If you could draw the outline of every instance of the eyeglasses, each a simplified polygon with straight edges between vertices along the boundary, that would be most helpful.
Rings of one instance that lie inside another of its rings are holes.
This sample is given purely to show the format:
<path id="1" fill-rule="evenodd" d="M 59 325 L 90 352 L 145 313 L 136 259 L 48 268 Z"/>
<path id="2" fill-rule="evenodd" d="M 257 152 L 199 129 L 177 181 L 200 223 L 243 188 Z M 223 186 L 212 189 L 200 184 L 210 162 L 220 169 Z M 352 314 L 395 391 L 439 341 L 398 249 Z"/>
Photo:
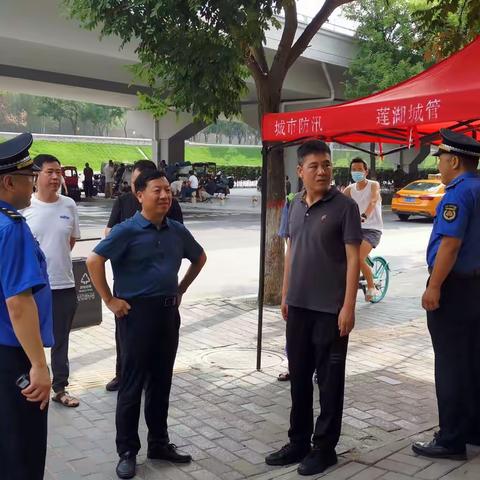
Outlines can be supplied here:
<path id="1" fill-rule="evenodd" d="M 16 176 L 29 177 L 30 181 L 34 184 L 37 182 L 38 174 L 36 173 L 11 173 L 12 176 Z"/>

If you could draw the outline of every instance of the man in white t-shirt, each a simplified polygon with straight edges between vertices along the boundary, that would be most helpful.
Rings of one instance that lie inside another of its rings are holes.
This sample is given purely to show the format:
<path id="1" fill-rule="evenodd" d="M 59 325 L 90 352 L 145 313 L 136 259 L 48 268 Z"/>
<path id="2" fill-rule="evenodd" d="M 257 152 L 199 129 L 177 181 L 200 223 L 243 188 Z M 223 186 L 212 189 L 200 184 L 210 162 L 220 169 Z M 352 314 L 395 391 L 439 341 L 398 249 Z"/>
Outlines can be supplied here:
<path id="1" fill-rule="evenodd" d="M 52 290 L 53 312 L 54 345 L 51 350 L 51 364 L 53 376 L 52 386 L 54 393 L 53 400 L 67 407 L 75 407 L 79 405 L 79 400 L 69 395 L 65 389 L 68 385 L 69 369 L 68 351 L 70 330 L 77 306 L 77 299 L 72 266 L 71 251 L 76 241 L 80 236 L 78 211 L 75 202 L 70 198 L 57 194 L 62 175 L 60 161 L 54 156 L 42 154 L 37 156 L 34 160 L 35 165 L 39 168 L 36 193 L 32 198 L 30 207 L 26 208 L 22 213 L 25 217 L 30 228 L 46 257 L 48 274 Z"/>
<path id="2" fill-rule="evenodd" d="M 105 198 L 109 198 L 112 196 L 114 177 L 115 170 L 114 165 L 112 160 L 109 160 L 108 164 L 104 167 L 103 171 L 105 178 Z"/>
<path id="3" fill-rule="evenodd" d="M 182 201 L 185 201 L 186 197 L 193 197 L 197 195 L 197 192 L 199 184 L 198 178 L 195 175 L 193 170 L 192 169 L 189 173 L 189 177 L 187 185 L 181 189 L 181 197 Z"/>

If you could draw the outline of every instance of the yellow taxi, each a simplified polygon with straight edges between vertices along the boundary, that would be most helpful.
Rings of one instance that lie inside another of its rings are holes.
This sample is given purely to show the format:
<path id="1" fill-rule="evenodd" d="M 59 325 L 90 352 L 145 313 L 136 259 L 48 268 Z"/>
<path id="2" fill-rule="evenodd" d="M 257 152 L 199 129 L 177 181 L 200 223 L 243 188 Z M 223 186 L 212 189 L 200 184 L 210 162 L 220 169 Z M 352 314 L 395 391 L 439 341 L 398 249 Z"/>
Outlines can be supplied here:
<path id="1" fill-rule="evenodd" d="M 427 179 L 417 180 L 407 185 L 393 195 L 391 209 L 393 213 L 397 214 L 401 221 L 406 221 L 413 215 L 435 218 L 436 214 L 436 207 L 441 200 L 445 192 L 445 187 L 441 182 L 439 176 L 435 175 L 429 175 Z"/>

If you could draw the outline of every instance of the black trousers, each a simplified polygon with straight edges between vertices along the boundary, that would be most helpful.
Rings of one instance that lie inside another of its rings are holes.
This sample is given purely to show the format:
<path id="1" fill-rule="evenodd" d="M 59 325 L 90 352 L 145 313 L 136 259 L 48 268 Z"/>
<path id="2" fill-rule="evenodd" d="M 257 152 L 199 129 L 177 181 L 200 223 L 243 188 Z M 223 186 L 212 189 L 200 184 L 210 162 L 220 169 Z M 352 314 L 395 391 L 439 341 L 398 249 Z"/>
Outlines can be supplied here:
<path id="1" fill-rule="evenodd" d="M 450 275 L 443 284 L 441 292 L 440 308 L 427 313 L 427 320 L 435 357 L 435 383 L 438 407 L 440 428 L 438 442 L 445 447 L 456 448 L 463 448 L 469 436 L 473 434 L 480 435 L 480 398 L 479 377 L 480 319 L 480 277 L 464 279 Z"/>
<path id="2" fill-rule="evenodd" d="M 116 317 L 115 318 L 115 331 L 116 353 L 116 362 L 115 375 L 119 380 L 121 377 L 121 371 L 122 363 L 121 359 L 122 353 L 122 349 L 120 333 L 120 323 L 118 323 L 122 320 Z"/>
<path id="3" fill-rule="evenodd" d="M 121 380 L 118 396 L 116 414 L 116 426 L 117 430 L 116 441 L 118 455 L 128 452 L 136 454 L 141 447 L 138 430 L 142 391 L 145 384 L 145 418 L 148 429 L 148 446 L 166 445 L 169 441 L 167 422 L 173 368 L 177 350 L 179 337 L 180 318 L 178 314 L 178 307 L 165 306 L 159 297 L 128 299 L 131 309 L 126 317 L 119 319 L 120 334 L 122 342 L 122 365 Z"/>
<path id="4" fill-rule="evenodd" d="M 53 316 L 54 346 L 51 349 L 51 364 L 53 377 L 52 382 L 52 389 L 56 392 L 61 392 L 68 386 L 69 370 L 68 350 L 69 348 L 69 337 L 73 320 L 77 307 L 77 296 L 74 287 L 68 289 L 52 290 Z"/>
<path id="5" fill-rule="evenodd" d="M 340 337 L 339 332 L 337 315 L 325 313 L 289 306 L 286 333 L 287 338 L 292 404 L 290 419 L 290 428 L 288 433 L 291 443 L 306 445 L 313 441 L 314 446 L 326 450 L 334 450 L 340 436 L 343 411 L 345 376 L 345 366 L 348 343 L 348 337 Z M 313 386 L 312 377 L 316 369 L 320 395 L 320 413 L 313 429 Z"/>
<path id="6" fill-rule="evenodd" d="M 47 427 L 48 409 L 41 411 L 39 403 L 31 403 L 26 400 L 15 383 L 18 377 L 30 371 L 31 365 L 24 351 L 20 348 L 4 346 L 0 346 L 0 479 L 5 480 L 43 480 L 47 443 Z"/>
<path id="7" fill-rule="evenodd" d="M 84 180 L 83 184 L 85 195 L 88 199 L 88 197 L 92 197 L 93 193 L 93 181 L 91 180 Z"/>

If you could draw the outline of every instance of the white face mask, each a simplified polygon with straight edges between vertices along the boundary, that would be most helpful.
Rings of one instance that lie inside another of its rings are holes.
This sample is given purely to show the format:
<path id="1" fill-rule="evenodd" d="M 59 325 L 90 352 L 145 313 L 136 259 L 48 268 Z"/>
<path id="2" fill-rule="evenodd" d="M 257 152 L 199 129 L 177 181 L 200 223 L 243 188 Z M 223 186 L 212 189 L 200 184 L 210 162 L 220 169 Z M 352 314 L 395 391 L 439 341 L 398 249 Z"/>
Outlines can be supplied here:
<path id="1" fill-rule="evenodd" d="M 354 182 L 360 182 L 364 180 L 365 180 L 366 176 L 365 172 L 351 171 L 351 175 Z"/>

